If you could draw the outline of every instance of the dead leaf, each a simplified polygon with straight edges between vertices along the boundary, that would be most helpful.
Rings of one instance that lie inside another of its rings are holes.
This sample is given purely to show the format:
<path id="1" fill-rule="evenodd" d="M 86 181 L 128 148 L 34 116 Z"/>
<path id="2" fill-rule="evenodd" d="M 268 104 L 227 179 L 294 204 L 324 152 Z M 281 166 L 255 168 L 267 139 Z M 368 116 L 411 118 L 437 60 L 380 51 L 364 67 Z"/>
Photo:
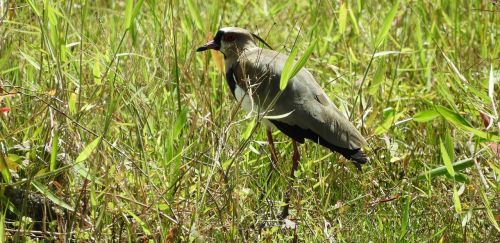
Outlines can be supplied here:
<path id="1" fill-rule="evenodd" d="M 176 226 L 175 226 L 170 229 L 165 242 L 167 243 L 174 242 L 178 227 Z"/>
<path id="2" fill-rule="evenodd" d="M 500 145 L 499 143 L 491 142 L 489 143 L 491 150 L 492 148 L 493 153 L 498 157 L 500 157 Z"/>
<path id="3" fill-rule="evenodd" d="M 490 141 L 489 145 L 493 153 L 498 157 L 500 157 L 500 147 L 499 143 L 491 142 Z M 488 116 L 482 112 L 480 112 L 480 116 L 483 122 L 483 125 L 487 128 L 489 127 L 492 121 L 492 119 Z"/>
<path id="4" fill-rule="evenodd" d="M 486 128 L 489 127 L 491 121 L 490 117 L 485 114 L 482 112 L 480 112 L 480 116 L 483 122 L 483 124 Z"/>

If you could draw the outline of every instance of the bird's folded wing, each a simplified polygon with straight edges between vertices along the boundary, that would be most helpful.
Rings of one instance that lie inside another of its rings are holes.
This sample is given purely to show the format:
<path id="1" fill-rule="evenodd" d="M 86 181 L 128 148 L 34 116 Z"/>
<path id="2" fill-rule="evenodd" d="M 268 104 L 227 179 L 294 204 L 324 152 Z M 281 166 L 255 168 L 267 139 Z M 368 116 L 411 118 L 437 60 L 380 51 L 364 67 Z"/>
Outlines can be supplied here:
<path id="1" fill-rule="evenodd" d="M 269 109 L 268 116 L 275 116 L 290 113 L 286 116 L 275 120 L 283 125 L 277 128 L 300 143 L 304 138 L 324 140 L 323 143 L 327 142 L 337 147 L 349 149 L 360 149 L 366 142 L 362 136 L 344 114 L 342 114 L 324 92 L 307 69 L 303 68 L 290 80 L 284 91 L 280 92 L 279 86 L 280 76 L 287 57 L 277 52 L 267 49 L 255 48 L 244 53 L 239 59 L 238 82 L 244 82 L 252 95 L 254 101 L 263 109 Z M 283 131 L 283 130 L 297 129 L 294 131 Z"/>

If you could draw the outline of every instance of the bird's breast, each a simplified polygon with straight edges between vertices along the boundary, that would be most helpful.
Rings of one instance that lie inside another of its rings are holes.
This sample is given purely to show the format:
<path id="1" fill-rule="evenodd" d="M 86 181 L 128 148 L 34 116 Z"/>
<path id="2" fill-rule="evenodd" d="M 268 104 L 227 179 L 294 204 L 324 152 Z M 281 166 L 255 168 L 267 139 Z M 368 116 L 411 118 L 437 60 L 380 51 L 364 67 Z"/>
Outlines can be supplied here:
<path id="1" fill-rule="evenodd" d="M 242 107 L 248 112 L 253 112 L 255 108 L 255 104 L 253 101 L 252 97 L 242 88 L 237 84 L 235 86 L 235 90 L 234 94 L 237 101 L 240 102 Z"/>
<path id="2" fill-rule="evenodd" d="M 240 103 L 244 110 L 250 113 L 254 113 L 259 111 L 262 112 L 258 106 L 257 104 L 252 98 L 249 93 L 248 93 L 243 89 L 240 86 L 236 85 L 235 90 L 235 96 L 236 100 Z M 268 119 L 262 118 L 260 121 L 265 127 L 273 129 L 275 128 L 274 124 L 270 121 Z"/>

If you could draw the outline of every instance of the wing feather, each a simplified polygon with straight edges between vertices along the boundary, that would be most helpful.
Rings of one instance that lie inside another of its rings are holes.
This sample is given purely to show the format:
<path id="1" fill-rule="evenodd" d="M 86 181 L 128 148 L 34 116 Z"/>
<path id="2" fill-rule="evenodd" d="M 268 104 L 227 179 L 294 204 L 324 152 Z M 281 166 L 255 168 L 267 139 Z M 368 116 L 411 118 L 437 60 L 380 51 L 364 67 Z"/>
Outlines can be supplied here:
<path id="1" fill-rule="evenodd" d="M 246 87 L 256 103 L 262 109 L 269 109 L 268 115 L 275 116 L 292 112 L 289 116 L 271 121 L 277 128 L 292 138 L 300 142 L 307 138 L 338 152 L 343 149 L 358 151 L 366 142 L 364 138 L 347 118 L 334 104 L 325 93 L 308 70 L 303 68 L 289 82 L 285 90 L 280 93 L 279 86 L 280 75 L 287 57 L 273 50 L 255 48 L 246 51 L 239 57 L 238 83 L 243 83 L 239 87 Z M 277 127 L 277 123 L 307 132 L 301 133 L 286 132 L 283 125 Z M 341 153 L 345 155 L 350 153 Z"/>

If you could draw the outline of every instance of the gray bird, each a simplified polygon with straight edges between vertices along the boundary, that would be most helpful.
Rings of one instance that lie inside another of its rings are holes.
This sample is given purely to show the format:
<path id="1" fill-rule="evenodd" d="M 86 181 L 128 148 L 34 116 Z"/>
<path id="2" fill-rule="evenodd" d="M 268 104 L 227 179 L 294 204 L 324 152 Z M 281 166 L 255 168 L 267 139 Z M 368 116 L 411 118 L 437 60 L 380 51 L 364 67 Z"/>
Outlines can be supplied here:
<path id="1" fill-rule="evenodd" d="M 243 106 L 248 111 L 267 111 L 266 117 L 274 117 L 278 119 L 264 119 L 264 124 L 268 127 L 275 127 L 295 141 L 303 143 L 306 138 L 337 152 L 356 163 L 363 164 L 368 160 L 360 148 L 367 143 L 363 137 L 346 117 L 331 101 L 307 69 L 303 67 L 289 82 L 284 90 L 280 95 L 279 83 L 282 70 L 288 56 L 272 50 L 259 48 L 256 44 L 254 35 L 245 29 L 234 27 L 227 27 L 219 30 L 213 40 L 197 49 L 198 52 L 213 49 L 223 53 L 225 61 L 227 82 L 233 95 Z"/>
<path id="2" fill-rule="evenodd" d="M 292 159 L 293 163 L 290 176 L 294 179 L 294 171 L 298 166 L 299 154 L 296 142 L 303 144 L 305 139 L 309 139 L 333 151 L 340 153 L 346 158 L 353 161 L 357 167 L 367 162 L 367 158 L 361 149 L 367 142 L 343 113 L 342 114 L 325 93 L 308 70 L 303 68 L 292 78 L 288 82 L 285 90 L 280 90 L 279 86 L 281 74 L 288 56 L 272 50 L 259 48 L 256 43 L 256 39 L 265 42 L 259 37 L 244 29 L 235 27 L 228 27 L 219 29 L 213 40 L 198 48 L 198 52 L 205 51 L 211 49 L 220 51 L 224 56 L 225 62 L 227 83 L 233 95 L 247 111 L 255 112 L 264 116 L 263 123 L 267 128 L 267 135 L 271 150 L 271 162 L 276 163 L 277 158 L 272 138 L 271 128 L 276 128 L 292 139 L 294 152 Z"/>

